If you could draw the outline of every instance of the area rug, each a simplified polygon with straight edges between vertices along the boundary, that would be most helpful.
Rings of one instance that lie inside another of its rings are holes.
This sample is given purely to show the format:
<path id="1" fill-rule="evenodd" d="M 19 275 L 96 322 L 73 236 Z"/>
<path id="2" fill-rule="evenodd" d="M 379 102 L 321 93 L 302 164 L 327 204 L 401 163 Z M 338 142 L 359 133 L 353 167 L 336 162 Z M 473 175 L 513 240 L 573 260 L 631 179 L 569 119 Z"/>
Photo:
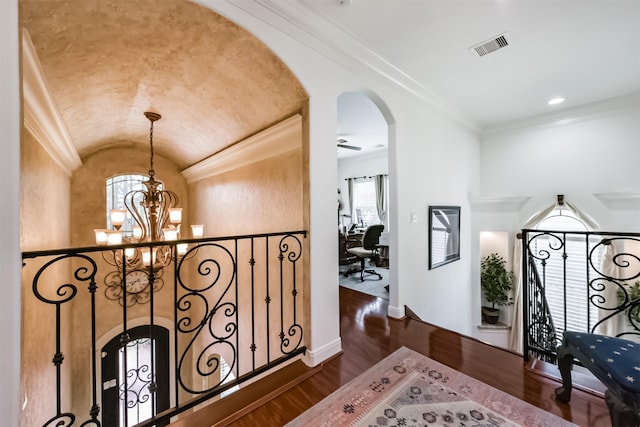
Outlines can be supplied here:
<path id="1" fill-rule="evenodd" d="M 339 389 L 289 423 L 288 427 L 305 426 L 385 426 L 442 426 L 457 427 L 526 426 L 543 427 L 575 425 L 422 355 L 403 346 L 398 350 Z"/>
<path id="2" fill-rule="evenodd" d="M 385 288 L 389 283 L 389 270 L 384 268 L 378 267 L 367 266 L 366 269 L 373 269 L 381 275 L 383 279 L 378 279 L 376 275 L 365 274 L 365 281 L 360 281 L 360 273 L 353 273 L 346 277 L 339 271 L 339 285 L 351 289 L 378 297 L 389 301 L 389 292 Z"/>

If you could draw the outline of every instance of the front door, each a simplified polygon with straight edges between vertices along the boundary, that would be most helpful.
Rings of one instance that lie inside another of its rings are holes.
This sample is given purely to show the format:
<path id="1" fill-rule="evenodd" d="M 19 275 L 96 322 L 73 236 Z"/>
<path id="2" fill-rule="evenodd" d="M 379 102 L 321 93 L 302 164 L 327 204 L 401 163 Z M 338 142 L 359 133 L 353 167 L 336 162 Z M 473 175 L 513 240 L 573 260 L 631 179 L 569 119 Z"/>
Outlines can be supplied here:
<path id="1" fill-rule="evenodd" d="M 102 425 L 106 427 L 130 427 L 150 418 L 169 407 L 169 333 L 167 329 L 155 325 L 151 327 L 147 325 L 133 328 L 128 331 L 129 338 L 126 344 L 121 343 L 121 336 L 117 335 L 102 348 Z M 156 388 L 155 394 L 150 388 L 155 379 Z M 156 426 L 163 426 L 168 423 L 163 423 Z"/>

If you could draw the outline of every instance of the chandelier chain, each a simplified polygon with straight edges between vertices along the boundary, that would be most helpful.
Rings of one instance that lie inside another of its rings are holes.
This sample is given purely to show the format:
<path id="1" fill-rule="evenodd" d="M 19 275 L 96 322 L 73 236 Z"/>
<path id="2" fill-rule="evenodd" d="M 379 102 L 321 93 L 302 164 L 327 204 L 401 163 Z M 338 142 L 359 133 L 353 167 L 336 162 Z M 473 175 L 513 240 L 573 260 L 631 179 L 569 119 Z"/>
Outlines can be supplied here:
<path id="1" fill-rule="evenodd" d="M 149 175 L 152 179 L 154 177 L 155 173 L 153 166 L 154 153 L 153 146 L 153 134 L 154 122 L 155 121 L 151 120 L 150 133 L 150 166 Z"/>

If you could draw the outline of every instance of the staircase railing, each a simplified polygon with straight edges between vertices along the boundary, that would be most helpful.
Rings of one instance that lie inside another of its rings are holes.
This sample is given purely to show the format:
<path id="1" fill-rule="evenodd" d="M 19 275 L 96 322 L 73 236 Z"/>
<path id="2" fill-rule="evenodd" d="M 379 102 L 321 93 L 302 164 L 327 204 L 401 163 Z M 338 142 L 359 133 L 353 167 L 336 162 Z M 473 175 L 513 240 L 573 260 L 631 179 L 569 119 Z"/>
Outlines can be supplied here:
<path id="1" fill-rule="evenodd" d="M 563 331 L 568 330 L 621 337 L 640 342 L 640 233 L 594 232 L 538 230 L 522 230 L 523 245 L 522 262 L 523 276 L 523 310 L 524 356 L 526 360 L 531 355 L 552 362 L 556 359 L 556 348 L 560 343 Z"/>
<path id="2" fill-rule="evenodd" d="M 524 294 L 530 296 L 524 301 L 527 301 L 527 318 L 525 336 L 528 336 L 528 344 L 530 351 L 534 352 L 543 360 L 553 363 L 555 363 L 554 353 L 558 343 L 558 338 L 545 292 L 544 282 L 541 278 L 536 265 L 535 260 L 532 256 L 527 256 L 527 263 L 528 267 L 524 282 L 526 289 Z M 542 268 L 544 273 L 545 263 L 542 261 Z"/>
<path id="3" fill-rule="evenodd" d="M 39 317 L 47 321 L 24 321 L 22 335 L 28 338 L 33 329 L 47 329 L 52 348 L 43 341 L 37 354 L 28 354 L 29 359 L 45 358 L 53 362 L 55 388 L 47 395 L 56 400 L 55 411 L 40 423 L 45 426 L 64 425 L 166 425 L 173 417 L 232 390 L 306 351 L 304 334 L 306 261 L 304 255 L 306 231 L 288 232 L 150 243 L 77 248 L 23 253 L 23 285 L 33 293 L 23 295 L 25 319 Z M 117 367 L 112 372 L 105 368 L 110 356 L 106 342 L 115 342 Z M 153 356 L 145 362 L 132 362 L 144 345 L 150 346 Z M 168 347 L 161 346 L 160 325 L 167 329 Z M 168 359 L 170 368 L 163 372 L 159 359 Z M 142 251 L 151 254 L 148 264 L 142 262 Z M 144 339 L 138 340 L 133 333 L 141 328 Z M 146 410 L 153 417 L 139 415 Z"/>

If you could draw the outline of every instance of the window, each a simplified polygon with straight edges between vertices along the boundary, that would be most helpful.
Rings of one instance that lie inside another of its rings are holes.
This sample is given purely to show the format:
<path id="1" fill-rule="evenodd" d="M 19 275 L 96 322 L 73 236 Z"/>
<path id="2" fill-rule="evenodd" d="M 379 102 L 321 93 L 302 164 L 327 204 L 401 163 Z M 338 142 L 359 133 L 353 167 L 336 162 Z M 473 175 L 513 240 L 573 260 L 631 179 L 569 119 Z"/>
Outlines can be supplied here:
<path id="1" fill-rule="evenodd" d="M 125 174 L 111 177 L 106 180 L 106 205 L 107 229 L 113 229 L 109 212 L 113 209 L 126 209 L 124 202 L 126 194 L 134 190 L 141 190 L 145 189 L 143 182 L 149 179 L 148 175 L 136 174 Z M 125 235 L 132 233 L 134 222 L 133 218 L 128 214 L 125 221 L 121 229 Z M 158 188 L 162 191 L 162 183 Z"/>
<path id="2" fill-rule="evenodd" d="M 374 224 L 380 224 L 381 222 L 377 212 L 375 182 L 373 178 L 369 178 L 361 181 L 354 182 L 353 189 L 354 193 L 353 196 L 354 212 L 352 212 L 352 223 L 357 223 L 362 227 Z"/>
<path id="3" fill-rule="evenodd" d="M 595 273 L 592 267 L 586 262 L 588 257 L 585 239 L 586 235 L 575 235 L 567 234 L 565 241 L 566 260 L 563 260 L 562 250 L 557 250 L 557 242 L 552 238 L 535 238 L 535 245 L 532 249 L 537 253 L 547 249 L 552 256 L 546 261 L 545 274 L 545 294 L 556 332 L 557 336 L 561 336 L 564 330 L 589 331 L 598 318 L 598 311 L 596 306 L 589 303 L 589 289 L 587 281 L 587 268 L 589 268 L 589 277 L 593 277 Z M 589 231 L 587 225 L 571 211 L 557 209 L 552 212 L 535 227 L 540 230 L 565 231 Z M 600 260 L 602 256 L 601 252 L 593 255 L 592 260 Z M 589 243 L 589 247 L 593 248 L 598 239 L 593 236 L 594 241 Z M 539 272 L 542 272 L 542 267 L 538 265 Z"/>

